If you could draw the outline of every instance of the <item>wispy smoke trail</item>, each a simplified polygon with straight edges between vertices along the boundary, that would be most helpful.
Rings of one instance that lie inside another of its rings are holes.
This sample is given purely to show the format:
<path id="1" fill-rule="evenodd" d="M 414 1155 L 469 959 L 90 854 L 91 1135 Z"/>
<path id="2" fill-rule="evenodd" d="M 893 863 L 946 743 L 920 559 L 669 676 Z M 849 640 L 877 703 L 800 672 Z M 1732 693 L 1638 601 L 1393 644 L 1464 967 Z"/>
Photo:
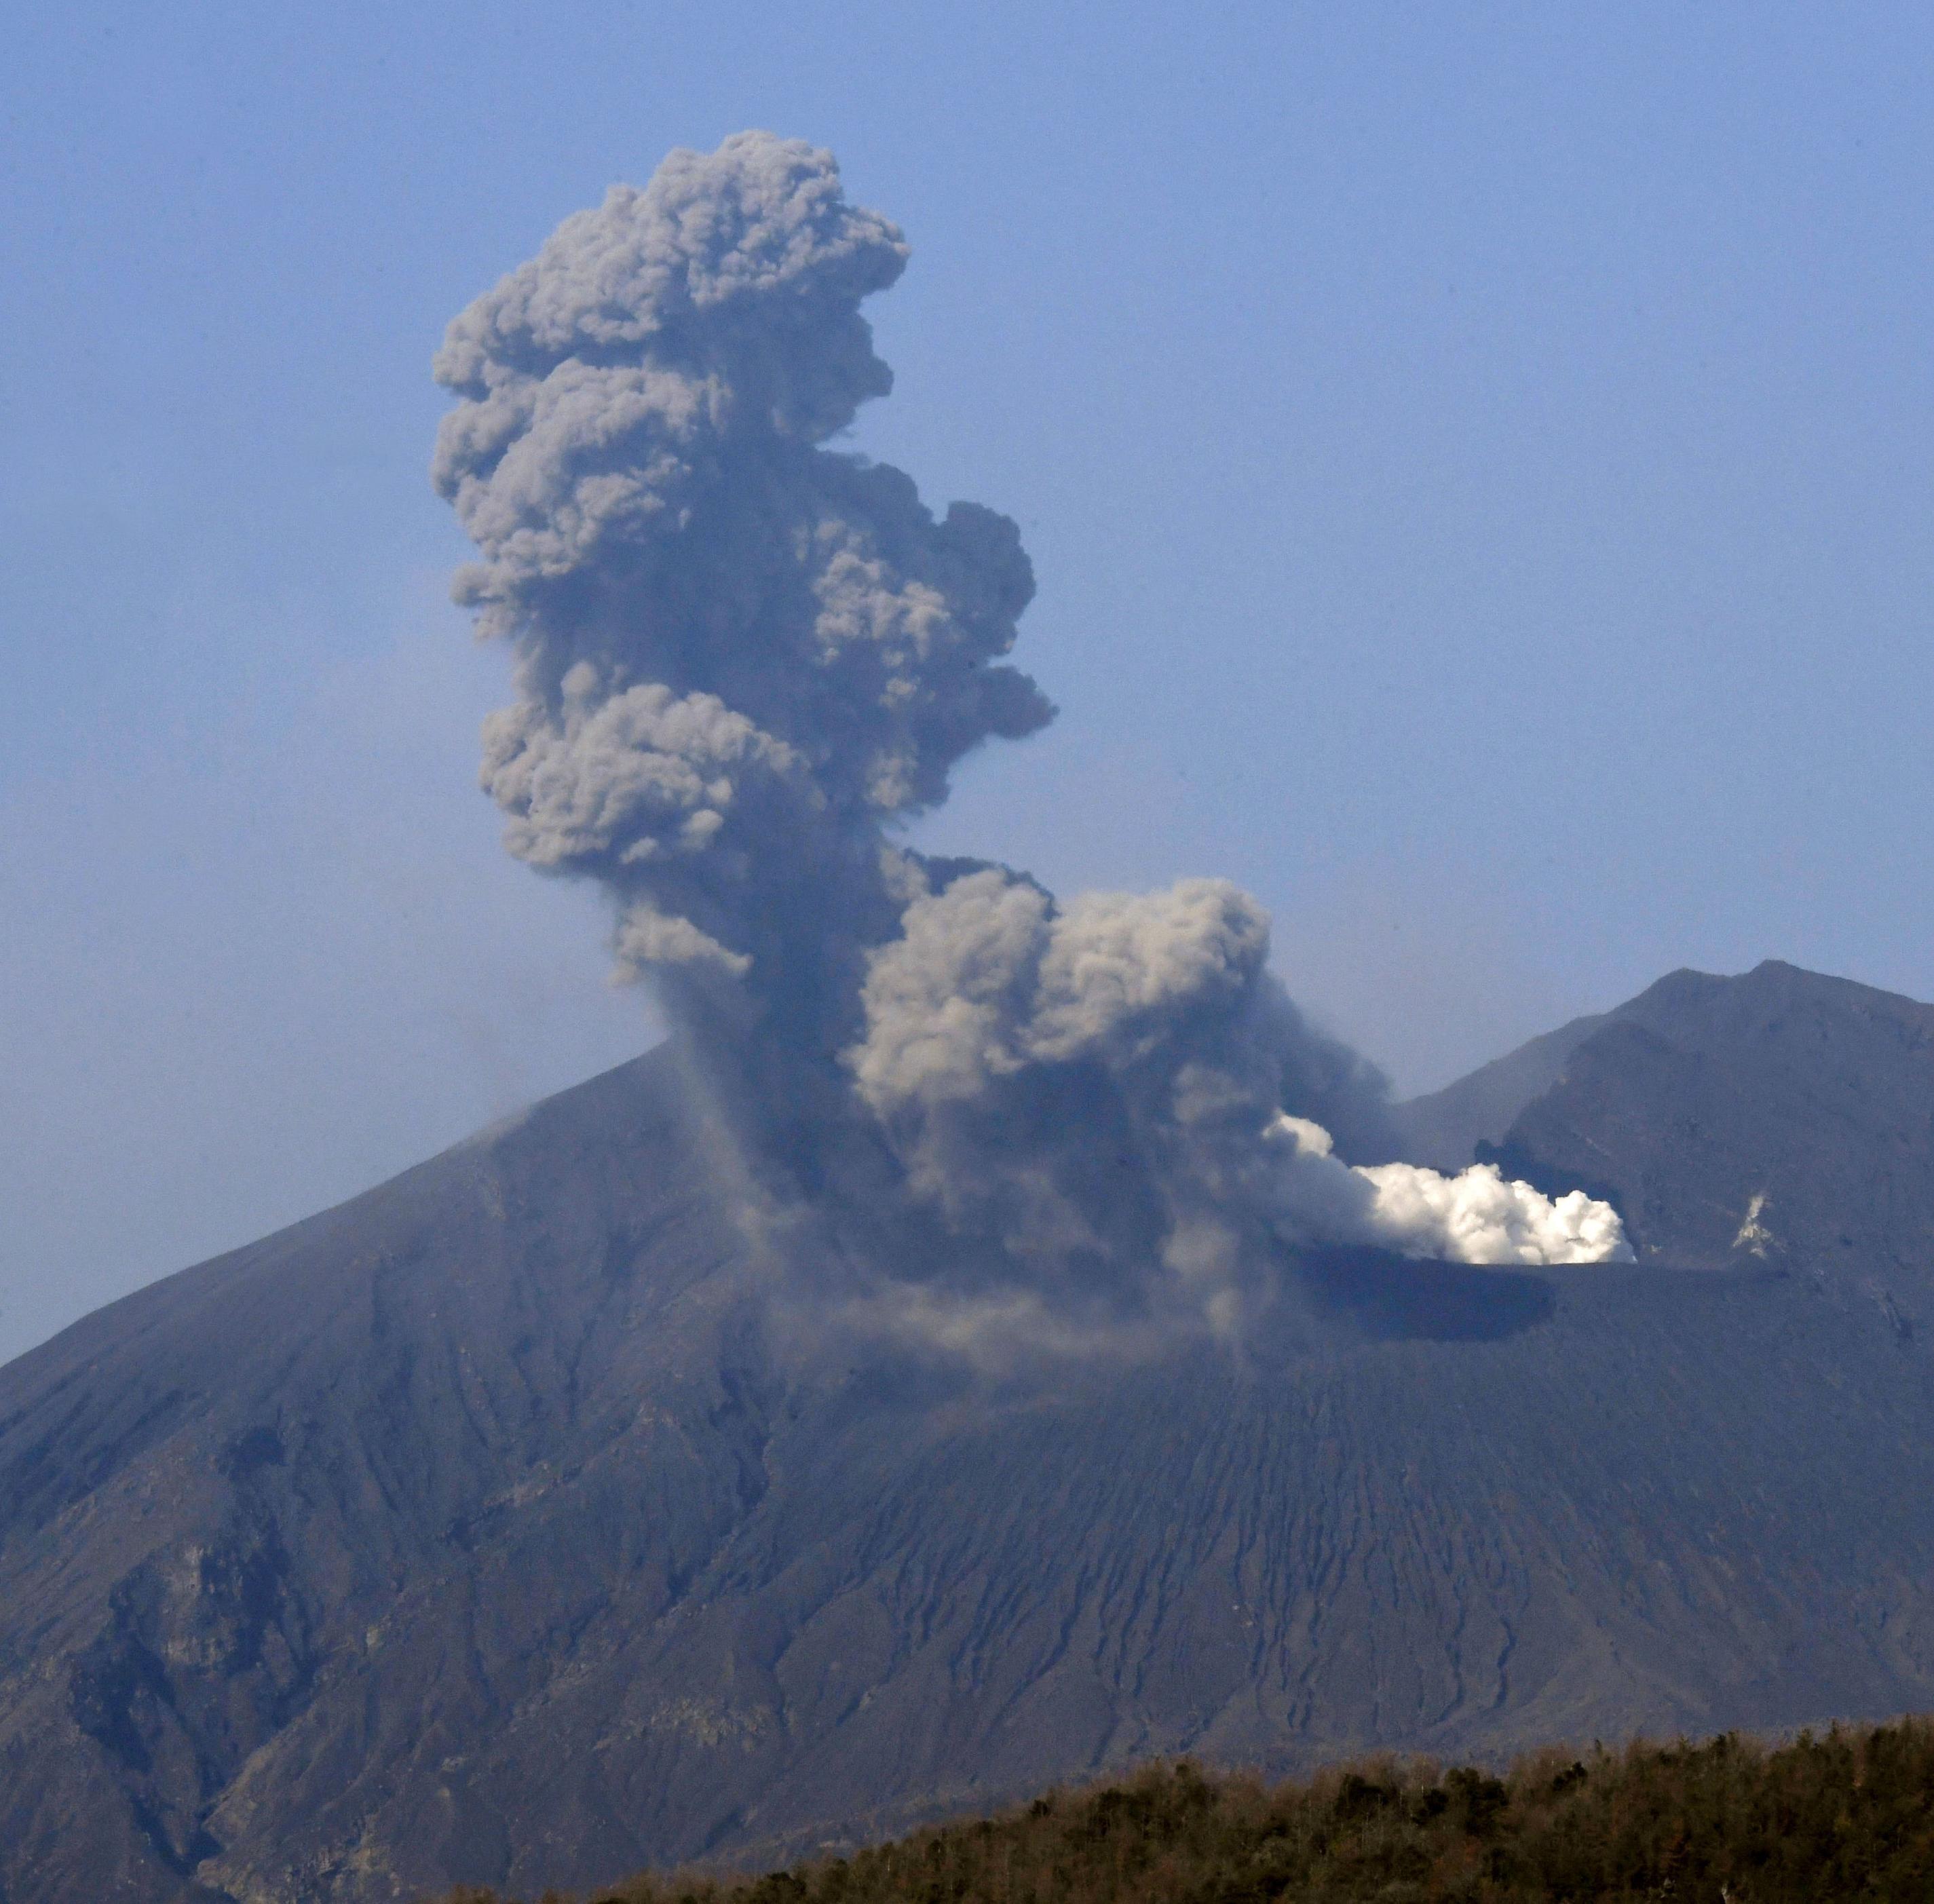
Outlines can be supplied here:
<path id="1" fill-rule="evenodd" d="M 1255 900 L 1223 881 L 1192 880 L 1156 895 L 1087 894 L 1065 904 L 1007 869 L 925 858 L 900 843 L 905 822 L 945 798 L 951 767 L 984 740 L 1035 732 L 1053 710 L 1007 655 L 1034 583 L 1014 523 L 973 503 L 933 516 L 903 473 L 827 446 L 890 381 L 860 306 L 900 275 L 908 248 L 891 223 L 846 202 L 831 155 L 800 143 L 746 133 L 710 155 L 675 152 L 643 191 L 617 187 L 452 324 L 435 373 L 459 400 L 441 430 L 434 478 L 480 550 L 455 591 L 517 653 L 517 701 L 487 725 L 483 780 L 507 815 L 509 848 L 541 870 L 595 878 L 613 897 L 620 969 L 649 975 L 688 1035 L 775 1098 L 842 1110 L 896 1160 L 903 1195 L 998 1248 L 1031 1302 L 1062 1282 L 1164 1288 L 1231 1327 L 1279 1240 L 1348 1239 L 1465 1260 L 1595 1261 L 1623 1249 L 1615 1216 L 1583 1198 L 1552 1204 L 1482 1172 L 1450 1181 L 1399 1165 L 1356 1171 L 1330 1153 L 1375 1128 L 1381 1081 L 1362 1060 L 1309 1031 L 1266 969 L 1268 920 Z"/>

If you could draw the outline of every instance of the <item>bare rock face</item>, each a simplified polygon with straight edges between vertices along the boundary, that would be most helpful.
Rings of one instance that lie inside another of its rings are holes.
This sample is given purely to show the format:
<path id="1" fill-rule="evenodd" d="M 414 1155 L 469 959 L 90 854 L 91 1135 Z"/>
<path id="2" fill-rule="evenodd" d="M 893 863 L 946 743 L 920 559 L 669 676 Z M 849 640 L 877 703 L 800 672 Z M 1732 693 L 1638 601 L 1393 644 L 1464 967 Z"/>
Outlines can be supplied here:
<path id="1" fill-rule="evenodd" d="M 733 1223 L 715 1146 L 664 1053 L 598 1079 L 335 1211 L 126 1299 L 0 1372 L 0 1904 L 75 1898 L 387 1900 L 465 1881 L 586 1887 L 651 1861 L 791 1852 L 1165 1752 L 1285 1770 L 1367 1746 L 1495 1755 L 1553 1738 L 1795 1723 L 1934 1705 L 1934 1392 L 1924 1351 L 1931 1174 L 1929 1008 L 1776 966 L 1731 981 L 1678 974 L 1588 1032 L 1510 1121 L 1499 1149 L 1556 1188 L 1582 1182 L 1616 1195 L 1642 1248 L 1638 1265 L 1505 1273 L 1333 1251 L 1293 1267 L 1297 1326 L 1149 1363 L 1071 1367 L 1051 1383 L 987 1393 L 936 1369 L 795 1354 L 763 1304 L 773 1273 Z"/>

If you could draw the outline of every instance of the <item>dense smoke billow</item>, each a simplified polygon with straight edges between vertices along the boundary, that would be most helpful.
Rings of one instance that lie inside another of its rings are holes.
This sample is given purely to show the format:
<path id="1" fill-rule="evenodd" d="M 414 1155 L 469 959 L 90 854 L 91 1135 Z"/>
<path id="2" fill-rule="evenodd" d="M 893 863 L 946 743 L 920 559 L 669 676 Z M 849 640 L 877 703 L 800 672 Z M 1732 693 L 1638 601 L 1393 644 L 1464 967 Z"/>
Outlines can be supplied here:
<path id="1" fill-rule="evenodd" d="M 1034 733 L 1053 711 L 1032 681 L 1005 661 L 1034 583 L 1014 523 L 971 502 L 934 516 L 902 472 L 827 446 L 891 381 L 860 306 L 900 275 L 908 247 L 890 222 L 848 203 L 829 153 L 752 132 L 708 155 L 674 152 L 643 190 L 616 187 L 451 324 L 435 372 L 459 400 L 441 428 L 433 474 L 480 550 L 455 592 L 517 653 L 517 700 L 487 726 L 483 781 L 507 815 L 509 849 L 541 870 L 595 878 L 613 897 L 620 969 L 649 978 L 689 1041 L 782 1122 L 790 1104 L 849 1125 L 892 1160 L 899 1194 L 1005 1264 L 1011 1303 L 1076 1281 L 1236 1328 L 1284 1240 L 1372 1241 L 1410 1254 L 1470 1261 L 1591 1261 L 1628 1252 L 1610 1209 L 1577 1196 L 1555 1204 L 1484 1170 L 1448 1179 L 1399 1164 L 1357 1169 L 1337 1157 L 1377 1128 L 1381 1080 L 1362 1060 L 1310 1031 L 1267 969 L 1268 919 L 1255 899 L 1224 881 L 1194 879 L 1155 895 L 1085 894 L 1065 903 L 1005 867 L 923 857 L 904 844 L 906 823 L 945 799 L 952 766 L 984 741 Z"/>

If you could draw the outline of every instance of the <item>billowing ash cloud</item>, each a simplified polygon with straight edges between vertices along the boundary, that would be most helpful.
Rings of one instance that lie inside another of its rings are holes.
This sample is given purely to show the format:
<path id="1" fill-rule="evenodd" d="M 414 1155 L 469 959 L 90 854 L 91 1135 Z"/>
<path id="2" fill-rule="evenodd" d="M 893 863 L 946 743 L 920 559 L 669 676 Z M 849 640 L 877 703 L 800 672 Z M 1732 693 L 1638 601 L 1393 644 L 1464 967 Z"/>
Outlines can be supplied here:
<path id="1" fill-rule="evenodd" d="M 568 219 L 536 256 L 453 323 L 435 368 L 460 401 L 442 426 L 433 473 L 483 558 L 458 574 L 455 594 L 519 652 L 519 700 L 487 731 L 484 782 L 510 816 L 510 848 L 544 869 L 597 878 L 619 902 L 618 954 L 625 967 L 655 973 L 694 1009 L 725 981 L 785 1011 L 793 1035 L 839 1035 L 857 985 L 857 948 L 890 935 L 899 911 L 881 828 L 944 799 L 952 764 L 987 738 L 1029 734 L 1053 711 L 1028 677 L 1002 664 L 1034 583 L 1014 524 L 986 508 L 957 503 L 936 520 L 902 473 L 821 447 L 891 382 L 858 307 L 900 275 L 908 248 L 890 222 L 848 204 L 828 155 L 756 133 L 731 138 L 713 155 L 674 152 L 644 191 L 614 187 L 601 207 Z"/>
<path id="2" fill-rule="evenodd" d="M 454 591 L 517 655 L 517 700 L 487 725 L 483 782 L 505 812 L 509 849 L 540 869 L 596 879 L 613 896 L 620 969 L 650 978 L 691 1040 L 783 1121 L 800 1106 L 892 1159 L 899 1192 L 1011 1267 L 1011 1309 L 1072 1289 L 1171 1297 L 1233 1327 L 1282 1239 L 1374 1240 L 1416 1254 L 1511 1262 L 1601 1260 L 1624 1247 L 1610 1210 L 1576 1198 L 1556 1205 L 1484 1171 L 1449 1180 L 1396 1164 L 1355 1170 L 1338 1158 L 1376 1127 L 1381 1081 L 1359 1059 L 1310 1031 L 1266 969 L 1269 923 L 1256 902 L 1226 882 L 1198 879 L 1155 895 L 1087 894 L 1065 903 L 1007 869 L 925 858 L 900 843 L 905 823 L 945 798 L 951 767 L 984 741 L 1033 733 L 1053 712 L 1033 682 L 1005 662 L 1034 581 L 1013 523 L 969 502 L 935 517 L 902 472 L 827 446 L 890 381 L 860 306 L 900 275 L 908 247 L 891 223 L 848 203 L 830 154 L 756 132 L 668 158 L 644 190 L 616 187 L 451 324 L 435 372 L 459 400 L 441 430 L 433 477 L 480 550 Z"/>

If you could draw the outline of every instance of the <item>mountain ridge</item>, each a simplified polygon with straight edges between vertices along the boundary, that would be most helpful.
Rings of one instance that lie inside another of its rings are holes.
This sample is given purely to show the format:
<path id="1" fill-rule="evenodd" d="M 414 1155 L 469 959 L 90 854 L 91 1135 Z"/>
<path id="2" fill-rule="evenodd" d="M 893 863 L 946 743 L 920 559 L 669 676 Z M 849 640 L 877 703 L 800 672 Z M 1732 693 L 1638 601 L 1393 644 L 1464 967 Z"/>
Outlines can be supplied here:
<path id="1" fill-rule="evenodd" d="M 1769 960 L 1733 980 L 1684 970 L 1669 975 L 1616 1011 L 1574 1048 L 1551 1087 L 1524 1105 L 1490 1155 L 1505 1170 L 1537 1183 L 1588 1181 L 1619 1208 L 1637 1248 L 1690 1267 L 1781 1260 L 1923 1306 L 1934 1292 L 1934 1005 Z"/>

